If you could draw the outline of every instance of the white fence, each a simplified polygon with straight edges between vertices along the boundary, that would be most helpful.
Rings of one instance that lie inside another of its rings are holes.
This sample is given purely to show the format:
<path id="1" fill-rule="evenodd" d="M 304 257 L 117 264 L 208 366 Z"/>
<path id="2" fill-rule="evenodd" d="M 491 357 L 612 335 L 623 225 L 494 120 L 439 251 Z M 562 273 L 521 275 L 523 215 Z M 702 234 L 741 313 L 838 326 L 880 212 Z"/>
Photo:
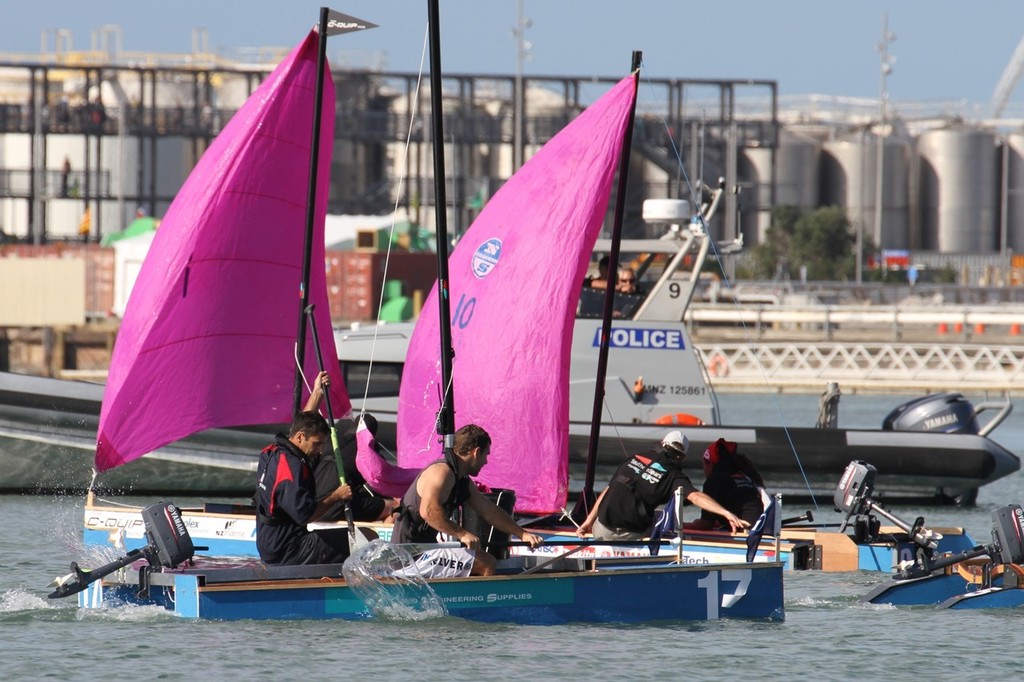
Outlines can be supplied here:
<path id="1" fill-rule="evenodd" d="M 700 344 L 698 349 L 716 388 L 775 391 L 820 391 L 831 381 L 838 382 L 843 390 L 873 392 L 905 392 L 954 390 L 1007 392 L 1024 385 L 1024 347 L 941 344 L 835 343 L 790 343 L 722 343 Z"/>
<path id="2" fill-rule="evenodd" d="M 988 331 L 1018 336 L 1024 323 L 1024 306 L 1015 305 L 983 306 L 977 305 L 909 306 L 821 306 L 751 305 L 713 305 L 694 303 L 687 311 L 685 320 L 698 328 L 703 325 L 727 325 L 745 333 L 747 338 L 756 339 L 773 330 L 798 330 L 804 332 L 820 332 L 820 338 L 830 339 L 839 332 L 861 333 L 872 330 L 877 337 L 881 333 L 897 341 L 906 333 L 918 333 L 980 335 Z"/>

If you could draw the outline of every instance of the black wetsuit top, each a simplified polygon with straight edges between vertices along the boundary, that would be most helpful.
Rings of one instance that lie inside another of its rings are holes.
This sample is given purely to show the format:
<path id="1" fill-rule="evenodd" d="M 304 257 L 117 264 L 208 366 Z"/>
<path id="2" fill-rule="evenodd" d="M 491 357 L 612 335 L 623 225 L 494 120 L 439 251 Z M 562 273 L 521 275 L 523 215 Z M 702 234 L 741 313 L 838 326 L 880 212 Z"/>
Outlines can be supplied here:
<path id="1" fill-rule="evenodd" d="M 353 495 L 350 503 L 355 521 L 375 521 L 379 519 L 386 503 L 385 498 L 371 491 L 366 485 L 366 480 L 359 471 L 356 463 L 357 445 L 354 424 L 350 431 L 339 435 L 339 446 L 346 482 L 351 487 Z M 314 464 L 314 474 L 318 501 L 323 499 L 337 488 L 340 483 L 333 452 L 325 452 Z M 344 520 L 344 502 L 338 501 L 328 508 L 320 520 L 329 521 Z"/>
<path id="2" fill-rule="evenodd" d="M 752 525 L 757 521 L 764 509 L 759 489 L 749 477 L 739 472 L 716 471 L 712 472 L 703 485 L 703 492 L 710 496 L 723 507 Z M 701 519 L 713 521 L 715 528 L 730 528 L 723 516 L 702 509 Z"/>
<path id="3" fill-rule="evenodd" d="M 420 515 L 421 498 L 416 489 L 419 478 L 424 473 L 421 471 L 402 499 L 399 516 L 394 525 L 392 536 L 392 543 L 430 543 L 437 542 L 437 530 L 430 526 Z M 444 462 L 456 476 L 456 480 L 448 499 L 441 504 L 446 515 L 450 518 L 455 509 L 463 504 L 470 496 L 470 478 L 459 476 L 454 456 L 449 454 L 445 459 L 431 463 L 427 468 L 439 462 Z"/>
<path id="4" fill-rule="evenodd" d="M 661 450 L 634 455 L 620 466 L 610 482 L 599 509 L 599 518 L 602 524 L 611 529 L 624 529 L 632 532 L 645 533 L 650 529 L 656 508 L 670 500 L 676 488 L 683 487 L 684 499 L 696 490 L 689 478 L 682 472 L 679 460 Z"/>

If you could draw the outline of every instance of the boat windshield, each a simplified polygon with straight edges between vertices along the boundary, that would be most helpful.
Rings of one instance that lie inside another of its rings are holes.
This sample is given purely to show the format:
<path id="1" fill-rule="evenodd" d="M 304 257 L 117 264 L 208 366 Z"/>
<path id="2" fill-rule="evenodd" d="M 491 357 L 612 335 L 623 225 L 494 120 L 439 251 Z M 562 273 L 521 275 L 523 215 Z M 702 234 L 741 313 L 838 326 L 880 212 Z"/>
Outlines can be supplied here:
<path id="1" fill-rule="evenodd" d="M 373 370 L 369 383 L 367 397 L 389 397 L 398 396 L 402 370 L 402 362 L 386 362 L 378 361 L 373 363 Z M 347 389 L 353 395 L 361 395 L 367 385 L 367 377 L 370 373 L 370 363 L 366 362 L 342 360 L 341 365 L 342 373 Z"/>
<path id="2" fill-rule="evenodd" d="M 586 287 L 582 289 L 577 311 L 577 318 L 601 318 L 604 308 L 605 290 Z M 614 300 L 613 316 L 617 318 L 631 318 L 644 299 L 642 294 L 632 294 L 616 293 Z"/>

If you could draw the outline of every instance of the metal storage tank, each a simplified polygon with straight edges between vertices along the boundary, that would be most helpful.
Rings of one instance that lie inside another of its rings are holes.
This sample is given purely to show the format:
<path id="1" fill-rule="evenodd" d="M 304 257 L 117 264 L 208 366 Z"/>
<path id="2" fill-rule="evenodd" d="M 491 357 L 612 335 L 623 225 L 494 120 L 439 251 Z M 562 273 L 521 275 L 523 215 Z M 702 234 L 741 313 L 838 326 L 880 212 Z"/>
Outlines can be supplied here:
<path id="1" fill-rule="evenodd" d="M 808 211 L 817 207 L 819 194 L 819 169 L 821 146 L 817 139 L 794 131 L 782 130 L 779 137 L 779 146 L 776 152 L 776 174 L 772 169 L 772 150 L 768 148 L 751 147 L 742 149 L 738 171 L 741 184 L 749 185 L 751 189 L 743 204 L 745 209 L 741 217 L 741 229 L 749 244 L 762 243 L 766 231 L 771 223 L 771 210 L 776 206 L 795 206 Z M 774 183 L 775 197 L 772 202 L 772 187 Z"/>
<path id="2" fill-rule="evenodd" d="M 990 252 L 998 247 L 998 213 L 997 154 L 994 134 L 990 132 L 961 125 L 947 127 L 920 134 L 917 144 L 922 245 L 924 249 L 947 253 L 968 252 Z"/>
<path id="3" fill-rule="evenodd" d="M 844 208 L 854 230 L 862 227 L 865 238 L 870 239 L 880 248 L 893 249 L 909 249 L 910 220 L 909 175 L 910 143 L 900 135 L 890 135 L 883 139 L 883 174 L 881 226 L 877 225 L 876 208 L 878 136 L 864 132 L 856 136 L 823 142 L 821 205 L 839 205 Z"/>
<path id="4" fill-rule="evenodd" d="M 1007 177 L 1004 187 L 1006 191 L 1007 223 L 1007 247 L 1015 253 L 1021 253 L 1024 249 L 1024 131 L 1008 135 L 1004 142 L 1004 152 L 1007 156 Z"/>

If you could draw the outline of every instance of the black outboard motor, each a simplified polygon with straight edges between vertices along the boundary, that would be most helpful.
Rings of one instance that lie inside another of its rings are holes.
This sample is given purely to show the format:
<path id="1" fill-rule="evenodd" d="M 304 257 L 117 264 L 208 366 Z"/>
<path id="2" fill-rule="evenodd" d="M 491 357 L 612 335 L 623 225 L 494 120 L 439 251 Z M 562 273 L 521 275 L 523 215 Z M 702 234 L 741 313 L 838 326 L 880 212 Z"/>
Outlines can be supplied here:
<path id="1" fill-rule="evenodd" d="M 1019 564 L 1024 563 L 1024 509 L 1019 505 L 1014 504 L 998 508 L 992 512 L 993 524 L 993 543 L 989 555 L 993 560 L 997 560 L 1004 564 Z"/>
<path id="2" fill-rule="evenodd" d="M 877 539 L 880 528 L 880 522 L 875 515 L 882 516 L 903 530 L 917 547 L 918 563 L 924 565 L 929 561 L 943 536 L 939 533 L 924 527 L 924 517 L 918 517 L 913 524 L 909 524 L 895 515 L 877 502 L 872 495 L 877 470 L 874 466 L 861 460 L 854 460 L 849 463 L 842 476 L 834 495 L 835 510 L 846 515 L 838 532 L 843 533 L 852 522 L 854 529 L 854 537 L 857 542 L 871 542 Z"/>
<path id="3" fill-rule="evenodd" d="M 973 404 L 958 392 L 951 392 L 925 396 L 912 400 L 897 407 L 887 415 L 882 424 L 882 430 L 909 431 L 921 431 L 960 434 L 979 434 L 979 427 L 976 416 L 977 412 Z"/>
<path id="4" fill-rule="evenodd" d="M 139 569 L 139 591 L 144 593 L 148 586 L 149 573 L 159 566 L 173 568 L 192 559 L 195 550 L 203 550 L 208 548 L 194 546 L 178 508 L 171 502 L 161 502 L 142 509 L 147 545 L 130 551 L 123 557 L 93 570 L 80 568 L 76 562 L 71 562 L 71 573 L 55 579 L 50 586 L 57 588 L 47 597 L 61 598 L 83 591 L 92 583 L 140 559 L 146 560 L 147 564 Z"/>

